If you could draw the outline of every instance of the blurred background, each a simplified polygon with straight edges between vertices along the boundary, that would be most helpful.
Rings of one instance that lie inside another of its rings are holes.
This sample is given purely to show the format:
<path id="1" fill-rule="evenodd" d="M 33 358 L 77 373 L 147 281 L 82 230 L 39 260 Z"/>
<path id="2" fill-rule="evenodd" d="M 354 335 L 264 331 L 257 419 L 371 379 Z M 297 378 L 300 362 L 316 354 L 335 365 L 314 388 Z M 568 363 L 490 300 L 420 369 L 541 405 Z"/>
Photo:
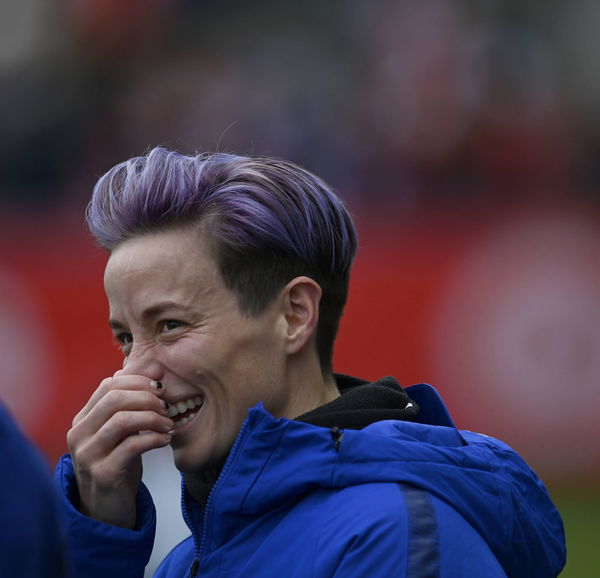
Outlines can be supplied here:
<path id="1" fill-rule="evenodd" d="M 214 2 L 195 0 L 0 0 L 0 396 L 51 464 L 66 450 L 64 434 L 101 379 L 121 365 L 109 333 L 101 279 L 106 255 L 93 244 L 83 224 L 83 211 L 96 179 L 113 165 L 159 144 L 188 153 L 204 150 L 285 157 L 323 176 L 345 198 L 356 220 L 362 241 L 335 358 L 335 370 L 372 378 L 392 373 L 405 385 L 421 381 L 433 382 L 445 398 L 459 427 L 498 436 L 520 451 L 546 482 L 565 519 L 570 554 L 563 577 L 597 576 L 600 568 L 595 555 L 600 531 L 600 129 L 600 3 L 593 0 L 476 0 L 390 0 Z M 167 452 L 146 455 L 145 479 L 159 499 L 159 532 L 153 565 L 186 532 L 180 519 L 177 472 L 164 477 Z"/>

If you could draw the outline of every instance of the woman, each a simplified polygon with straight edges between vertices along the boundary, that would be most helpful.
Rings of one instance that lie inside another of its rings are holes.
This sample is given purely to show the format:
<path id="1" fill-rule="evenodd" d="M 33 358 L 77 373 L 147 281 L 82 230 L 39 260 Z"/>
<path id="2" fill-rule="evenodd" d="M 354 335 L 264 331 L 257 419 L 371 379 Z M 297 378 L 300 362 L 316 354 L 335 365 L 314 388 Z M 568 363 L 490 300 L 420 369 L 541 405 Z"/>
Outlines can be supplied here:
<path id="1" fill-rule="evenodd" d="M 147 155 L 116 166 L 99 180 L 88 209 L 88 223 L 98 242 L 110 251 L 104 277 L 112 331 L 124 354 L 124 367 L 102 382 L 74 421 L 67 437 L 71 455 L 62 459 L 57 472 L 81 576 L 141 576 L 151 552 L 155 521 L 151 498 L 141 482 L 141 454 L 169 444 L 183 479 L 183 514 L 192 534 L 164 560 L 156 576 L 373 576 L 554 576 L 564 564 L 564 539 L 561 520 L 540 481 L 515 452 L 497 440 L 456 429 L 436 391 L 423 384 L 403 390 L 392 377 L 372 383 L 333 373 L 331 361 L 335 337 L 347 294 L 349 275 L 357 244 L 355 229 L 342 201 L 319 178 L 288 162 L 218 154 L 188 157 L 156 148 Z"/>

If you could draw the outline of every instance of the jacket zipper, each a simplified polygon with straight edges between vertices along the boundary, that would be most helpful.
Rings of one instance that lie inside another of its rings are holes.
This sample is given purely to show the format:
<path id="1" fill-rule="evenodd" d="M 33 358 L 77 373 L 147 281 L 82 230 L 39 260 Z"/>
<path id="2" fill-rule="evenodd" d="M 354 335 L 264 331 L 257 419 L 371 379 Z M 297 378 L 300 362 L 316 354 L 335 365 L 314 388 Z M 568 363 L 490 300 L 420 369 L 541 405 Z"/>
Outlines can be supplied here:
<path id="1" fill-rule="evenodd" d="M 245 433 L 248 428 L 247 420 L 246 420 L 237 436 L 227 459 L 217 480 L 210 491 L 204 508 L 203 525 L 199 547 L 199 559 L 202 556 L 208 532 L 208 523 L 209 515 L 212 503 L 212 498 L 215 492 L 215 491 L 222 482 L 231 466 L 238 448 Z"/>
<path id="2" fill-rule="evenodd" d="M 198 572 L 200 560 L 199 552 L 200 550 L 197 538 L 196 533 L 192 530 L 191 534 L 194 542 L 194 559 L 190 568 L 189 576 L 192 578 L 196 576 Z M 187 526 L 191 529 L 193 526 L 186 507 L 185 509 L 185 495 L 182 491 L 181 503 L 183 516 Z M 203 523 L 205 518 L 205 510 L 202 515 Z"/>
<path id="3" fill-rule="evenodd" d="M 199 568 L 199 560 L 197 557 L 193 562 L 190 568 L 190 572 L 189 577 L 193 578 L 197 575 Z"/>
<path id="4" fill-rule="evenodd" d="M 223 468 L 217 480 L 210 491 L 205 505 L 203 509 L 202 524 L 202 532 L 198 543 L 195 532 L 192 532 L 195 546 L 195 558 L 191 565 L 189 574 L 190 578 L 197 576 L 208 532 L 208 515 L 212 497 L 215 490 L 230 468 L 235 454 L 243 436 L 248 428 L 246 420 L 238 434 Z M 194 527 L 185 508 L 183 508 L 184 518 L 189 527 Z"/>

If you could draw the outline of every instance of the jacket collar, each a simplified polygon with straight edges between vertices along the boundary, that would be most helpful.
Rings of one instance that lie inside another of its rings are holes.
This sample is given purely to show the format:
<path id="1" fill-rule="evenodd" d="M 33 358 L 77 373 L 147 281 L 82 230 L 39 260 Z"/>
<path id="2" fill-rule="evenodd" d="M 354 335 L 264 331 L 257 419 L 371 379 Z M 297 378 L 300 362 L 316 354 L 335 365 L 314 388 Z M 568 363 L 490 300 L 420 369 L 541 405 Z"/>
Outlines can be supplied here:
<path id="1" fill-rule="evenodd" d="M 442 401 L 430 385 L 420 384 L 415 391 L 419 398 L 441 404 L 441 408 L 428 410 L 422 417 L 442 420 L 433 436 L 430 427 L 423 424 L 389 420 L 373 423 L 360 431 L 331 429 L 288 419 L 276 419 L 259 404 L 250 410 L 221 472 L 211 491 L 203 512 L 197 503 L 191 498 L 183 485 L 183 502 L 184 516 L 197 541 L 205 542 L 204 548 L 212 549 L 223 543 L 262 513 L 274 510 L 316 488 L 333 488 L 377 481 L 401 481 L 406 471 L 404 464 L 415 460 L 422 462 L 422 449 L 412 442 L 399 445 L 399 441 L 415 441 L 427 438 L 442 447 L 458 447 L 464 444 L 461 434 L 453 426 L 445 427 L 451 421 Z"/>

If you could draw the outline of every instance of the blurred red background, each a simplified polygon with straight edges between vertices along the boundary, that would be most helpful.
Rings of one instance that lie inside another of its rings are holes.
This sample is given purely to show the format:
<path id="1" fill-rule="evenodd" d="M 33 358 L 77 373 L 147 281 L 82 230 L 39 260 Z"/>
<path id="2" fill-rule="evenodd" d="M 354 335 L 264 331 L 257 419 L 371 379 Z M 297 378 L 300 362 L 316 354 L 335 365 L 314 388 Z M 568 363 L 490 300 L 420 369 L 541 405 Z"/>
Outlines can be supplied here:
<path id="1" fill-rule="evenodd" d="M 458 212 L 414 214 L 402 223 L 375 212 L 356 214 L 361 242 L 335 356 L 335 369 L 373 379 L 389 373 L 406 385 L 424 380 L 434 384 L 443 394 L 459 426 L 500 437 L 518 449 L 548 481 L 562 485 L 594 485 L 600 478 L 600 452 L 588 442 L 600 435 L 600 399 L 596 392 L 600 367 L 600 268 L 600 213 L 566 201 L 542 211 L 532 204 L 509 208 L 497 206 Z M 0 246 L 12 248 L 0 261 L 0 291 L 3 315 L 0 355 L 3 372 L 0 393 L 30 436 L 53 462 L 65 449 L 65 435 L 72 419 L 102 378 L 113 373 L 121 361 L 107 325 L 107 310 L 101 282 L 106 253 L 94 245 L 78 217 L 70 215 L 50 220 L 40 215 L 4 219 L 0 231 Z"/>

